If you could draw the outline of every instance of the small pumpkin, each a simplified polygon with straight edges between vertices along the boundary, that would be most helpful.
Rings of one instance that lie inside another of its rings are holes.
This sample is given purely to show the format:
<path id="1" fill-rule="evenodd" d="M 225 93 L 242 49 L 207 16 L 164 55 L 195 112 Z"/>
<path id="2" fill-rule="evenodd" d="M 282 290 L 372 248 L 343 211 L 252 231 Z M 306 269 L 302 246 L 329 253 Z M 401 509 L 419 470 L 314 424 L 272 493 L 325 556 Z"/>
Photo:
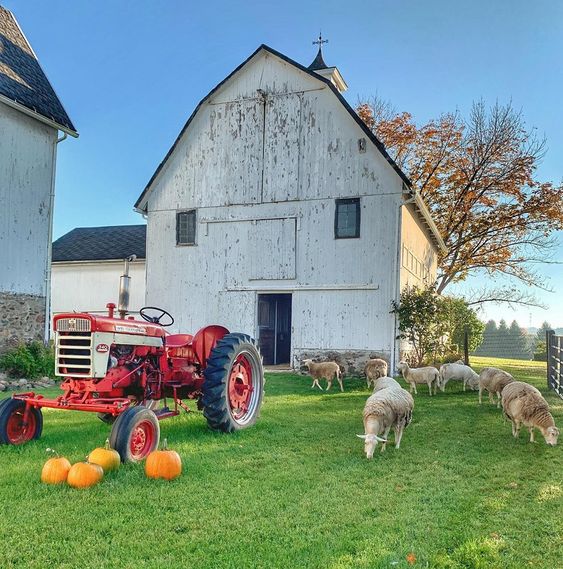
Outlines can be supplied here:
<path id="1" fill-rule="evenodd" d="M 106 439 L 105 446 L 94 449 L 87 458 L 87 461 L 92 464 L 96 464 L 102 467 L 104 473 L 116 470 L 120 467 L 121 459 L 119 453 L 110 447 L 109 443 L 109 439 Z"/>
<path id="2" fill-rule="evenodd" d="M 67 458 L 61 457 L 52 449 L 48 448 L 47 451 L 56 455 L 47 460 L 42 469 L 41 476 L 41 482 L 48 484 L 60 484 L 66 482 L 71 465 Z"/>
<path id="3" fill-rule="evenodd" d="M 162 450 L 155 450 L 148 455 L 145 465 L 145 473 L 148 478 L 159 479 L 172 480 L 179 477 L 182 471 L 182 464 L 181 459 L 177 452 L 167 449 L 167 441 L 165 438 L 163 442 Z"/>
<path id="4" fill-rule="evenodd" d="M 78 462 L 70 468 L 67 479 L 67 483 L 74 488 L 86 488 L 94 486 L 102 480 L 104 471 L 103 471 L 102 467 L 96 464 L 91 464 L 87 462 Z"/>

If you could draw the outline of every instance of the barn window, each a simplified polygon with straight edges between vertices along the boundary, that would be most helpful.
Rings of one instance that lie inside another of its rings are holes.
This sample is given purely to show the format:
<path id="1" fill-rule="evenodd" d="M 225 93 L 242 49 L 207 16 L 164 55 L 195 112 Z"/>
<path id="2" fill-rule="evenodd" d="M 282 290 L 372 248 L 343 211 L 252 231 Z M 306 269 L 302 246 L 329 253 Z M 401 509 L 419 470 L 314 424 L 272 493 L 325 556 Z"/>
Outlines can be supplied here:
<path id="1" fill-rule="evenodd" d="M 182 211 L 177 213 L 176 222 L 176 235 L 177 245 L 195 245 L 196 233 L 196 210 L 190 210 L 188 211 Z"/>
<path id="2" fill-rule="evenodd" d="M 360 198 L 349 198 L 345 199 L 336 199 L 335 224 L 335 238 L 360 238 Z"/>

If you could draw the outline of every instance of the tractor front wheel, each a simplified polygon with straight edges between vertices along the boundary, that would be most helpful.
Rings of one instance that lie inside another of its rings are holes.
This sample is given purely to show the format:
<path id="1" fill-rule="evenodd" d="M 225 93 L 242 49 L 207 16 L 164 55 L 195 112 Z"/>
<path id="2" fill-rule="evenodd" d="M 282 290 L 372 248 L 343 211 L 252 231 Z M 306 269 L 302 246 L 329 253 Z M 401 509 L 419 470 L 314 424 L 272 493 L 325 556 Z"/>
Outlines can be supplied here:
<path id="1" fill-rule="evenodd" d="M 204 374 L 203 393 L 201 401 L 203 412 L 211 429 L 226 432 L 233 432 L 253 425 L 258 418 L 263 398 L 264 388 L 264 376 L 261 356 L 254 340 L 248 335 L 230 332 L 217 342 L 208 359 Z"/>
<path id="2" fill-rule="evenodd" d="M 154 412 L 143 406 L 135 406 L 128 409 L 119 415 L 113 425 L 110 437 L 110 446 L 119 453 L 122 462 L 137 462 L 146 458 L 148 454 L 158 447 L 160 435 L 160 427 L 159 422 Z"/>
<path id="3" fill-rule="evenodd" d="M 27 418 L 25 415 L 26 405 L 24 401 L 17 399 L 7 399 L 0 406 L 0 444 L 20 445 L 40 437 L 42 432 L 43 422 L 43 418 L 40 409 L 29 408 Z"/>

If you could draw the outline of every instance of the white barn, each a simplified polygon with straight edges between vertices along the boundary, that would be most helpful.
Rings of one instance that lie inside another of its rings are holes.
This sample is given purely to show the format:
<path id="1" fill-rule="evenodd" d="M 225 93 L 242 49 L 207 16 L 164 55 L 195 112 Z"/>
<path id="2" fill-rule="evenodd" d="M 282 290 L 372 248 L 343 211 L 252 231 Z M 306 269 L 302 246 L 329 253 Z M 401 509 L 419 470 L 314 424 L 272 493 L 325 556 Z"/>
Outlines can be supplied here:
<path id="1" fill-rule="evenodd" d="M 342 96 L 347 85 L 336 68 L 325 66 L 321 51 L 309 69 L 263 44 L 200 102 L 134 206 L 147 217 L 147 304 L 161 306 L 175 315 L 177 331 L 193 332 L 206 323 L 219 323 L 257 337 L 266 363 L 297 365 L 302 357 L 337 357 L 350 366 L 359 366 L 369 355 L 382 355 L 394 365 L 399 348 L 391 305 L 403 286 L 434 278 L 438 252 L 445 247 L 427 209 L 402 172 Z"/>
<path id="2" fill-rule="evenodd" d="M 119 279 L 124 269 L 124 259 L 133 255 L 137 258 L 129 264 L 129 274 L 131 278 L 131 284 L 129 308 L 131 313 L 137 313 L 145 304 L 145 255 L 146 225 L 117 226 L 76 228 L 54 241 L 52 249 L 51 295 L 51 308 L 53 316 L 60 313 L 77 311 L 98 314 L 107 314 L 107 303 L 112 302 L 118 304 Z"/>
<path id="3" fill-rule="evenodd" d="M 44 340 L 48 334 L 49 307 L 50 257 L 57 143 L 68 135 L 79 136 L 43 71 L 36 56 L 11 12 L 0 6 L 0 291 L 0 352 L 17 342 L 35 339 Z M 62 138 L 58 138 L 59 130 L 64 133 Z"/>

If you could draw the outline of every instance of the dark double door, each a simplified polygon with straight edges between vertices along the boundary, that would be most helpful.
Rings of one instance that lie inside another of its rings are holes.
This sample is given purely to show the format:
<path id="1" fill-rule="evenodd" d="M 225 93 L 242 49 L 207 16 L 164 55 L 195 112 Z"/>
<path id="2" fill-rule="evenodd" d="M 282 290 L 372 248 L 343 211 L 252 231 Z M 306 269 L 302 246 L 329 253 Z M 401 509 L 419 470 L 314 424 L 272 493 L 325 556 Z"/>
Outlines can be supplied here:
<path id="1" fill-rule="evenodd" d="M 291 337 L 291 294 L 260 294 L 258 298 L 258 314 L 259 344 L 265 365 L 290 364 Z"/>

